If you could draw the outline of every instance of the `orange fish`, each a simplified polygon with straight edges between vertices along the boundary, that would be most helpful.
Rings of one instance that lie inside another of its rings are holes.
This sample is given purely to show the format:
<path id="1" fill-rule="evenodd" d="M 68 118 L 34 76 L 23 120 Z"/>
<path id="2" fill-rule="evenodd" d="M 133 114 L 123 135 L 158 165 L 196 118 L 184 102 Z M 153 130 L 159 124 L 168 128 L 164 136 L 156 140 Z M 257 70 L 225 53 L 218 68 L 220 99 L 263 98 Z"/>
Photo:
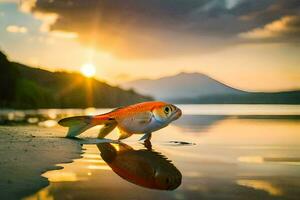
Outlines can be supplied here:
<path id="1" fill-rule="evenodd" d="M 124 139 L 134 134 L 144 134 L 144 136 L 139 140 L 148 139 L 148 141 L 151 137 L 151 133 L 165 127 L 173 121 L 179 118 L 182 114 L 181 110 L 174 105 L 163 102 L 146 102 L 115 109 L 108 113 L 92 116 L 78 116 L 61 119 L 58 123 L 63 126 L 70 127 L 66 137 L 74 137 L 80 134 L 86 130 L 94 126 L 99 125 L 104 125 L 100 130 L 98 138 L 103 138 L 107 135 L 114 129 L 117 127 L 120 131 L 120 135 L 119 140 Z"/>

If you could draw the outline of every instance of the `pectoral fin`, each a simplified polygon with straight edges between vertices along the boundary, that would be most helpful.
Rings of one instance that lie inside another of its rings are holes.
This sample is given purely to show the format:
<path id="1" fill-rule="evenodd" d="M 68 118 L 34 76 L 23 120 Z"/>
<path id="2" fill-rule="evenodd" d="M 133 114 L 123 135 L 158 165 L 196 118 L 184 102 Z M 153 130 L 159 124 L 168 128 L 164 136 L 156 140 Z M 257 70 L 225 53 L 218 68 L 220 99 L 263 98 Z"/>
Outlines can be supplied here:
<path id="1" fill-rule="evenodd" d="M 103 138 L 108 135 L 112 130 L 113 132 L 113 129 L 117 126 L 117 122 L 113 122 L 113 123 L 104 124 L 104 125 L 100 130 L 97 138 Z"/>
<path id="2" fill-rule="evenodd" d="M 150 140 L 152 135 L 151 133 L 147 133 L 143 135 L 139 140 L 139 141 L 144 140 Z"/>

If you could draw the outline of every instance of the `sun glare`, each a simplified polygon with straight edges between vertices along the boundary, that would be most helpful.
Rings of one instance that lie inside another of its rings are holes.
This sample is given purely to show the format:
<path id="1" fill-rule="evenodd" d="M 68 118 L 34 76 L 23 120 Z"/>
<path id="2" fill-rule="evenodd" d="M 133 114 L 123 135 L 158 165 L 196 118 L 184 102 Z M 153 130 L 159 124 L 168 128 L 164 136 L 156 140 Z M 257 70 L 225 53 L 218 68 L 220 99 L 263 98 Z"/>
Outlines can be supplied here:
<path id="1" fill-rule="evenodd" d="M 96 71 L 96 69 L 94 65 L 90 63 L 87 63 L 83 65 L 80 70 L 81 70 L 81 72 L 84 76 L 89 77 L 93 77 L 95 75 Z"/>

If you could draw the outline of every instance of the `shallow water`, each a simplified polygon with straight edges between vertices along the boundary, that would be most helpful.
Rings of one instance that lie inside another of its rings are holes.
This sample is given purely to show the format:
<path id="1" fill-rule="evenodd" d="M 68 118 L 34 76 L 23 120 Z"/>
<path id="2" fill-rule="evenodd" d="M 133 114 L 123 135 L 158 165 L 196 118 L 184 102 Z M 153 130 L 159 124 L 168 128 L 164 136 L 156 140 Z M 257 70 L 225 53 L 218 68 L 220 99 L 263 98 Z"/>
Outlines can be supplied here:
<path id="1" fill-rule="evenodd" d="M 193 106 L 183 106 L 184 116 L 175 123 L 153 134 L 152 141 L 152 149 L 138 142 L 139 136 L 134 136 L 124 140 L 124 144 L 103 143 L 96 145 L 98 141 L 91 138 L 98 133 L 96 128 L 86 132 L 78 142 L 83 143 L 83 151 L 82 158 L 76 160 L 72 163 L 62 164 L 63 169 L 46 172 L 42 175 L 49 179 L 50 185 L 24 199 L 163 199 L 299 199 L 300 193 L 300 133 L 299 106 L 290 107 L 280 106 L 238 106 L 228 107 L 214 105 L 204 106 Z M 111 136 L 112 140 L 118 136 L 116 130 Z M 56 115 L 61 116 L 65 114 L 56 110 Z M 99 112 L 99 110 L 89 110 L 93 112 Z"/>

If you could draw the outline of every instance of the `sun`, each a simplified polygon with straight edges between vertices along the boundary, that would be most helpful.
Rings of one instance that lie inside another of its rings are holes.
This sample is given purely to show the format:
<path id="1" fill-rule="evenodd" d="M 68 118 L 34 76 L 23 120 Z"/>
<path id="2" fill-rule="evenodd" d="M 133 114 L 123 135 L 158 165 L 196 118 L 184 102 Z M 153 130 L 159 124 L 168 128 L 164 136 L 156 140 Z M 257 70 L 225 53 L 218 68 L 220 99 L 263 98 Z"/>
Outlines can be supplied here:
<path id="1" fill-rule="evenodd" d="M 87 63 L 83 65 L 80 70 L 83 75 L 90 78 L 90 77 L 94 77 L 96 72 L 96 68 L 93 64 L 89 63 Z"/>

